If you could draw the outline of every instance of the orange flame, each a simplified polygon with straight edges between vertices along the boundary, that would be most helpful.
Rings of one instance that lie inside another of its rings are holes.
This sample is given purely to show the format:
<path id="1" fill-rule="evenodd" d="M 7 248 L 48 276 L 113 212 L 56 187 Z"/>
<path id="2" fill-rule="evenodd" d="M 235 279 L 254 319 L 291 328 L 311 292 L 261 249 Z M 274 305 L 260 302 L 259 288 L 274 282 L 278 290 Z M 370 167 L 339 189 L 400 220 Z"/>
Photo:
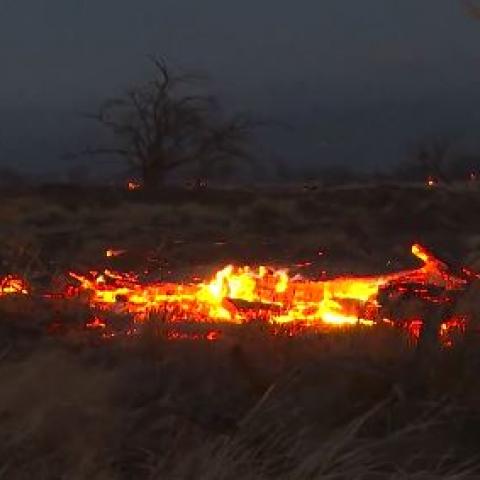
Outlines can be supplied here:
<path id="1" fill-rule="evenodd" d="M 99 317 L 94 317 L 91 321 L 87 322 L 85 326 L 89 329 L 105 329 L 106 327 L 106 323 L 102 321 Z"/>
<path id="2" fill-rule="evenodd" d="M 120 249 L 114 250 L 116 249 L 107 249 L 105 252 L 105 256 L 109 258 L 116 257 L 120 256 L 126 253 L 126 250 Z"/>
<path id="3" fill-rule="evenodd" d="M 438 181 L 435 177 L 431 176 L 428 176 L 426 180 L 426 186 L 430 188 L 432 188 L 438 185 Z"/>
<path id="4" fill-rule="evenodd" d="M 378 296 L 381 288 L 393 283 L 408 282 L 433 285 L 449 290 L 461 288 L 465 281 L 451 275 L 446 266 L 420 245 L 414 244 L 411 252 L 424 263 L 420 268 L 383 275 L 362 277 L 340 277 L 322 281 L 313 281 L 290 276 L 286 270 L 277 270 L 263 266 L 257 268 L 228 266 L 216 272 L 210 281 L 197 283 L 184 284 L 155 282 L 143 284 L 136 275 L 107 271 L 102 273 L 92 272 L 88 275 L 70 274 L 79 284 L 80 290 L 89 292 L 91 306 L 103 310 L 114 310 L 132 314 L 136 321 L 142 321 L 153 312 L 165 312 L 171 320 L 192 321 L 206 321 L 210 320 L 237 323 L 241 323 L 260 317 L 271 323 L 281 324 L 299 322 L 309 325 L 321 325 L 340 326 L 359 324 L 370 326 L 374 324 L 379 310 Z"/>
<path id="5" fill-rule="evenodd" d="M 6 295 L 19 294 L 26 295 L 30 292 L 26 281 L 21 278 L 17 276 L 12 275 L 8 275 L 0 280 L 0 297 Z"/>
<path id="6" fill-rule="evenodd" d="M 139 183 L 133 180 L 131 180 L 127 182 L 127 189 L 130 191 L 138 190 L 141 189 L 142 185 Z"/>
<path id="7" fill-rule="evenodd" d="M 74 297 L 81 294 L 86 297 L 93 312 L 92 319 L 84 326 L 88 329 L 102 330 L 104 338 L 111 338 L 117 335 L 102 318 L 102 312 L 127 314 L 133 318 L 134 323 L 144 322 L 152 314 L 160 314 L 168 323 L 183 322 L 223 322 L 239 324 L 255 320 L 261 320 L 274 325 L 276 330 L 294 333 L 308 327 L 325 329 L 355 325 L 373 326 L 378 323 L 395 325 L 397 320 L 384 318 L 385 306 L 380 304 L 380 299 L 393 292 L 393 296 L 413 293 L 416 297 L 432 303 L 449 302 L 454 292 L 463 289 L 470 280 L 476 279 L 477 275 L 465 269 L 461 270 L 462 279 L 452 274 L 448 266 L 419 244 L 413 244 L 411 253 L 423 263 L 418 268 L 381 275 L 359 277 L 347 276 L 321 280 L 308 280 L 297 275 L 292 276 L 285 270 L 262 266 L 255 268 L 247 266 L 241 267 L 229 265 L 217 271 L 209 280 L 187 283 L 145 282 L 137 274 L 118 272 L 106 269 L 102 272 L 92 271 L 87 274 L 69 273 L 77 286 L 68 285 L 62 293 L 42 295 L 49 299 Z M 0 280 L 0 296 L 29 293 L 30 289 L 26 282 L 18 276 L 9 275 Z M 456 317 L 445 320 L 441 327 L 440 335 L 444 344 L 448 345 L 454 332 L 463 330 L 468 318 Z M 178 330 L 168 330 L 167 339 L 197 339 L 216 340 L 221 333 L 213 329 L 209 334 L 198 333 L 185 334 Z M 423 323 L 421 318 L 401 319 L 405 328 L 414 338 L 419 336 Z M 127 334 L 135 333 L 137 326 L 130 324 Z"/>

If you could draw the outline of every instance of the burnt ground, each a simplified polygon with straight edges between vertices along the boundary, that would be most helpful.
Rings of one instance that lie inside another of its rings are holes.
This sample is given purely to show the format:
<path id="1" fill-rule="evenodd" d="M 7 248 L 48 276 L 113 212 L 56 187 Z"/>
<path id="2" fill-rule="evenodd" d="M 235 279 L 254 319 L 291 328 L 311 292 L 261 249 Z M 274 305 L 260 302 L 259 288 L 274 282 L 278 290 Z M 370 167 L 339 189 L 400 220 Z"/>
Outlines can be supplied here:
<path id="1" fill-rule="evenodd" d="M 480 478 L 478 459 L 479 389 L 477 377 L 480 349 L 475 342 L 461 342 L 453 349 L 439 352 L 420 368 L 413 346 L 399 332 L 387 330 L 340 332 L 332 335 L 272 336 L 260 325 L 227 328 L 220 342 L 167 341 L 159 325 L 147 325 L 141 336 L 103 343 L 76 332 L 65 336 L 47 335 L 34 326 L 46 315 L 42 305 L 23 300 L 1 303 L 0 406 L 0 473 L 7 479 L 39 478 L 118 479 L 202 478 L 377 479 Z M 17 272 L 41 287 L 61 272 L 109 266 L 120 269 L 150 269 L 158 277 L 167 279 L 209 274 L 226 263 L 279 265 L 314 277 L 324 270 L 333 275 L 378 273 L 417 265 L 409 253 L 412 242 L 422 243 L 455 268 L 463 264 L 480 271 L 480 189 L 475 184 L 429 189 L 422 186 L 379 185 L 323 189 L 204 190 L 194 192 L 170 187 L 152 196 L 141 191 L 55 186 L 0 193 L 0 257 L 2 273 Z M 128 253 L 112 260 L 104 257 L 106 248 L 126 249 Z"/>

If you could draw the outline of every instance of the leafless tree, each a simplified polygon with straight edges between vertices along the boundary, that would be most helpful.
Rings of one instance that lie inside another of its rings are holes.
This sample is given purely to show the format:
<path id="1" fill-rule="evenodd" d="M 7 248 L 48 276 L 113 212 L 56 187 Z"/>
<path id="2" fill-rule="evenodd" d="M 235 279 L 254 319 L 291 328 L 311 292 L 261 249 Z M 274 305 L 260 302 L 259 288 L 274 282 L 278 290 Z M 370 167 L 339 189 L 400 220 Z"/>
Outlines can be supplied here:
<path id="1" fill-rule="evenodd" d="M 452 147 L 452 139 L 446 136 L 437 136 L 427 140 L 418 142 L 414 147 L 412 160 L 428 175 L 432 176 L 439 180 L 446 181 L 445 169 L 448 157 Z"/>
<path id="2" fill-rule="evenodd" d="M 204 173 L 210 172 L 218 166 L 233 165 L 240 160 L 252 160 L 250 148 L 253 130 L 259 123 L 254 121 L 247 114 L 237 114 L 227 118 L 223 115 L 214 97 L 198 92 L 198 76 L 174 74 L 163 59 L 151 58 L 155 71 L 155 76 L 150 82 L 128 89 L 123 96 L 105 101 L 97 113 L 87 115 L 113 134 L 113 144 L 106 147 L 88 149 L 83 153 L 115 155 L 125 159 L 131 167 L 140 172 L 145 188 L 157 188 L 171 172 L 182 167 L 191 166 Z"/>
<path id="3" fill-rule="evenodd" d="M 431 177 L 436 180 L 448 183 L 449 179 L 449 169 L 453 154 L 456 140 L 456 135 L 439 135 L 423 138 L 412 145 L 409 150 L 408 155 L 398 166 L 396 174 L 404 179 L 418 181 L 424 181 Z"/>

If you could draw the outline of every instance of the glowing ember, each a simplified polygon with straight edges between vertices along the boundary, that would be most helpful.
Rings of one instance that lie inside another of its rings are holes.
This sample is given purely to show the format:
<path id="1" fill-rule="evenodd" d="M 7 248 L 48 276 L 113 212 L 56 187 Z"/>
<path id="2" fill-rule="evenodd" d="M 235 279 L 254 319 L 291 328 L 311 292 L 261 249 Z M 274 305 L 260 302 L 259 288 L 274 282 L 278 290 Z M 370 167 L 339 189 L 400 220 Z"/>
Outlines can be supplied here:
<path id="1" fill-rule="evenodd" d="M 28 295 L 29 291 L 27 283 L 21 278 L 13 275 L 9 275 L 0 280 L 0 297 L 6 295 L 19 294 Z"/>
<path id="2" fill-rule="evenodd" d="M 456 335 L 463 334 L 465 333 L 467 320 L 464 316 L 455 316 L 441 323 L 440 328 L 440 339 L 443 345 L 448 347 L 453 344 L 452 338 Z M 405 328 L 412 338 L 418 340 L 420 337 L 424 322 L 421 318 L 415 318 L 405 321 L 404 324 Z"/>
<path id="3" fill-rule="evenodd" d="M 438 185 L 438 180 L 435 178 L 431 176 L 429 176 L 428 178 L 427 176 L 426 183 L 427 187 L 433 188 L 434 187 Z"/>
<path id="4" fill-rule="evenodd" d="M 106 327 L 106 323 L 101 320 L 100 318 L 96 317 L 95 316 L 92 320 L 85 325 L 87 329 L 105 329 Z"/>
<path id="5" fill-rule="evenodd" d="M 105 253 L 105 256 L 109 258 L 113 257 L 117 257 L 122 255 L 126 253 L 126 250 L 118 249 L 119 250 L 111 249 L 107 249 Z"/>
<path id="6" fill-rule="evenodd" d="M 411 252 L 424 263 L 420 268 L 385 275 L 366 277 L 343 277 L 319 281 L 306 280 L 296 276 L 291 278 L 286 270 L 276 270 L 263 266 L 257 268 L 228 266 L 218 271 L 210 281 L 190 284 L 162 283 L 141 283 L 138 276 L 106 270 L 102 273 L 92 272 L 88 275 L 69 274 L 79 282 L 79 289 L 89 293 L 91 306 L 99 310 L 110 310 L 131 314 L 137 322 L 142 321 L 152 313 L 162 313 L 171 321 L 217 321 L 239 323 L 260 319 L 279 324 L 301 322 L 307 325 L 341 326 L 359 324 L 371 326 L 377 321 L 380 308 L 378 297 L 380 289 L 393 285 L 401 292 L 406 284 L 420 285 L 415 292 L 419 297 L 428 298 L 428 290 L 424 286 L 434 286 L 446 291 L 461 289 L 466 281 L 450 274 L 446 266 L 420 245 L 414 244 Z"/>
<path id="7" fill-rule="evenodd" d="M 183 332 L 175 330 L 168 330 L 165 337 L 169 340 L 202 340 L 215 341 L 219 339 L 221 335 L 221 333 L 217 331 L 211 331 L 205 334 L 199 333 L 195 333 Z"/>
<path id="8" fill-rule="evenodd" d="M 138 190 L 142 188 L 141 184 L 135 181 L 131 180 L 127 182 L 127 189 L 131 191 Z"/>
<path id="9" fill-rule="evenodd" d="M 460 277 L 452 274 L 448 267 L 420 245 L 414 243 L 411 253 L 423 263 L 418 268 L 381 275 L 360 277 L 340 277 L 322 280 L 309 280 L 296 275 L 291 277 L 287 270 L 264 267 L 237 267 L 229 265 L 216 272 L 210 280 L 186 283 L 146 282 L 138 274 L 117 272 L 110 270 L 92 271 L 87 274 L 68 273 L 76 285 L 68 285 L 61 293 L 41 295 L 47 299 L 85 298 L 93 312 L 92 319 L 84 326 L 88 329 L 103 331 L 104 339 L 118 335 L 112 329 L 112 321 L 106 322 L 101 318 L 107 313 L 119 314 L 134 321 L 127 326 L 126 334 L 135 333 L 138 325 L 154 314 L 167 323 L 220 322 L 239 324 L 254 321 L 261 321 L 273 325 L 280 331 L 287 331 L 292 335 L 307 328 L 327 329 L 357 325 L 370 327 L 379 324 L 394 325 L 400 322 L 413 337 L 419 337 L 423 323 L 422 318 L 402 318 L 394 313 L 389 315 L 382 303 L 405 297 L 413 298 L 431 305 L 450 303 L 456 292 L 465 288 L 469 282 L 478 276 L 464 269 L 459 272 Z M 447 346 L 454 332 L 464 331 L 467 319 L 462 317 L 445 318 L 439 333 Z M 29 290 L 25 282 L 18 277 L 8 276 L 0 282 L 0 296 L 15 293 L 28 294 Z M 173 329 L 166 336 L 171 339 L 200 338 L 215 340 L 220 336 L 218 330 L 200 334 L 188 334 Z M 114 256 L 122 250 L 108 250 L 106 256 Z"/>

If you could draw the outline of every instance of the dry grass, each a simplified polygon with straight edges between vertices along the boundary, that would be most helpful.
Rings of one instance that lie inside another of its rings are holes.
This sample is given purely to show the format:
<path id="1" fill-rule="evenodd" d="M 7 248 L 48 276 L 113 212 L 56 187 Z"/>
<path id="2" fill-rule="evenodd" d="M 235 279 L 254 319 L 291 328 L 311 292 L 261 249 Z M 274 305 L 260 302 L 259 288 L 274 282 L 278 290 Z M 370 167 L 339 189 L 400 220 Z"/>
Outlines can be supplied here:
<path id="1" fill-rule="evenodd" d="M 439 354 L 427 370 L 417 371 L 412 346 L 394 329 L 340 331 L 330 335 L 272 336 L 262 325 L 224 326 L 220 342 L 166 341 L 164 327 L 154 317 L 140 336 L 112 342 L 99 341 L 72 328 L 70 335 L 46 337 L 42 327 L 52 313 L 40 303 L 24 299 L 0 305 L 0 479 L 21 479 L 204 479 L 421 480 L 426 479 L 465 480 L 480 478 L 478 451 L 480 424 L 478 373 L 480 354 L 475 340 Z M 226 261 L 275 263 L 285 265 L 311 260 L 314 264 L 308 273 L 321 271 L 362 273 L 409 265 L 408 243 L 422 240 L 455 263 L 478 264 L 480 228 L 474 217 L 480 206 L 480 192 L 474 190 L 380 187 L 313 191 L 204 193 L 194 198 L 179 193 L 151 199 L 99 192 L 58 195 L 36 192 L 2 199 L 0 212 L 3 234 L 0 244 L 2 270 L 23 273 L 39 288 L 57 273 L 72 266 L 79 269 L 107 264 L 102 252 L 109 247 L 128 248 L 129 254 L 109 261 L 117 268 L 136 268 L 147 263 L 146 252 L 156 252 L 148 264 L 165 276 L 168 269 L 178 275 L 210 271 Z M 78 304 L 58 311 L 74 325 L 88 314 Z M 478 295 L 474 289 L 462 299 L 468 310 L 478 312 Z"/>
<path id="2" fill-rule="evenodd" d="M 438 376 L 425 378 L 422 390 L 412 379 L 412 353 L 401 337 L 391 330 L 343 332 L 333 336 L 273 337 L 256 325 L 244 328 L 226 328 L 223 342 L 169 342 L 148 328 L 142 336 L 127 342 L 96 346 L 65 340 L 59 343 L 46 339 L 35 342 L 30 352 L 13 347 L 4 352 L 0 366 L 1 393 L 0 398 L 0 455 L 3 478 L 188 479 L 248 478 L 315 479 L 478 479 L 480 467 L 476 460 L 478 440 L 478 387 L 475 382 L 479 354 L 461 349 L 445 353 L 437 361 Z"/>
<path id="3" fill-rule="evenodd" d="M 103 249 L 115 246 L 129 249 L 134 255 L 162 247 L 162 255 L 171 261 L 185 255 L 186 260 L 176 261 L 174 267 L 182 269 L 183 264 L 221 263 L 226 259 L 242 261 L 265 261 L 287 263 L 294 261 L 313 259 L 318 263 L 317 251 L 322 250 L 328 254 L 322 260 L 326 269 L 356 269 L 362 271 L 385 267 L 385 260 L 408 261 L 408 246 L 414 241 L 421 241 L 458 260 L 478 261 L 478 228 L 475 213 L 480 207 L 480 192 L 475 189 L 441 188 L 430 190 L 420 187 L 381 186 L 312 191 L 200 192 L 189 196 L 180 190 L 154 198 L 145 198 L 108 191 L 49 194 L 36 192 L 1 199 L 0 215 L 3 231 L 0 253 L 9 262 L 12 248 L 17 259 L 20 247 L 29 252 L 38 250 L 43 261 L 65 263 L 97 262 Z"/>

